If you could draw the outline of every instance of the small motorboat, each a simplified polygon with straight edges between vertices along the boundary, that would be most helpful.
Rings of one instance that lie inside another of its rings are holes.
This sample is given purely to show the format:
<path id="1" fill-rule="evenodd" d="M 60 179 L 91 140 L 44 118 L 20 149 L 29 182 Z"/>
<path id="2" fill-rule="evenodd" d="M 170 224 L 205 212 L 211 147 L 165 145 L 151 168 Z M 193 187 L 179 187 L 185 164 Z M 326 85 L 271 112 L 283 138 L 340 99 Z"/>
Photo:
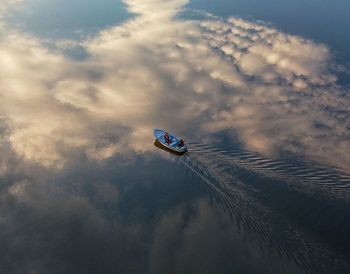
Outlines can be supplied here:
<path id="1" fill-rule="evenodd" d="M 178 153 L 184 153 L 187 151 L 187 147 L 185 143 L 181 145 L 181 139 L 172 134 L 168 133 L 169 139 L 168 137 L 168 141 L 166 141 L 165 136 L 167 133 L 167 132 L 160 129 L 154 129 L 154 135 L 158 142 L 163 146 L 171 151 Z"/>

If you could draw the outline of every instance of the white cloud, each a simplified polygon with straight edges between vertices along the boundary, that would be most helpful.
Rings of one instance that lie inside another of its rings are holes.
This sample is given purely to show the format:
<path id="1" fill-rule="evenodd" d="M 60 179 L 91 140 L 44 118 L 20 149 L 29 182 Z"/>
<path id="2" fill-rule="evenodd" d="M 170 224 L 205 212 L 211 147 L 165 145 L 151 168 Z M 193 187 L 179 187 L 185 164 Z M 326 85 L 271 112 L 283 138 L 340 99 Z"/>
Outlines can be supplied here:
<path id="1" fill-rule="evenodd" d="M 225 111 L 225 116 L 216 116 L 216 121 L 209 124 L 209 128 L 213 130 L 233 126 L 237 129 L 242 140 L 250 149 L 268 154 L 284 149 L 299 153 L 318 161 L 325 161 L 334 165 L 341 165 L 346 169 L 349 162 L 348 156 L 341 152 L 344 148 L 349 149 L 350 145 L 347 140 L 349 120 L 349 111 L 344 102 L 350 102 L 346 92 L 336 85 L 336 76 L 330 73 L 331 61 L 331 55 L 327 47 L 312 42 L 296 36 L 292 36 L 263 25 L 258 25 L 233 18 L 226 22 L 210 21 L 200 23 L 210 44 L 215 44 L 215 50 L 229 58 L 230 62 L 238 66 L 242 74 L 254 78 L 246 83 L 248 88 L 234 95 L 237 102 L 232 104 L 230 111 Z"/>
<path id="2" fill-rule="evenodd" d="M 175 16 L 188 1 L 131 0 L 125 1 L 130 11 L 138 14 L 135 18 L 119 26 L 109 28 L 82 43 L 88 54 L 87 58 L 79 61 L 71 60 L 59 53 L 46 49 L 40 39 L 17 31 L 10 27 L 1 30 L 0 49 L 1 62 L 0 67 L 0 114 L 9 124 L 8 140 L 19 157 L 50 167 L 62 168 L 66 161 L 68 151 L 83 150 L 88 157 L 99 161 L 126 150 L 144 152 L 152 147 L 152 127 L 162 127 L 189 134 L 195 130 L 193 137 L 206 136 L 208 132 L 233 127 L 243 143 L 251 150 L 271 155 L 282 149 L 289 150 L 307 157 L 347 168 L 350 162 L 350 156 L 342 152 L 350 149 L 349 134 L 349 98 L 336 83 L 336 77 L 330 72 L 331 54 L 326 46 L 317 44 L 299 37 L 286 34 L 265 25 L 253 23 L 240 19 L 196 21 L 176 20 Z"/>

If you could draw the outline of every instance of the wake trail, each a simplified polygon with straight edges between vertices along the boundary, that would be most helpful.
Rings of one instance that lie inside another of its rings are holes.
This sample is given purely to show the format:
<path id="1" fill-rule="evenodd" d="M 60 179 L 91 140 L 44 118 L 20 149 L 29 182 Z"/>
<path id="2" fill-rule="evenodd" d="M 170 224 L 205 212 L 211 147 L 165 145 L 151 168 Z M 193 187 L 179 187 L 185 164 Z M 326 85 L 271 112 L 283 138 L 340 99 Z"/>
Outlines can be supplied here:
<path id="1" fill-rule="evenodd" d="M 237 149 L 229 150 L 223 150 L 206 144 L 190 143 L 191 148 L 190 153 L 196 156 L 208 158 L 228 164 L 235 168 L 242 168 L 249 172 L 261 175 L 285 182 L 296 189 L 325 196 L 331 195 L 337 198 L 346 199 L 350 199 L 350 175 L 341 170 L 320 165 L 316 165 L 308 166 L 304 164 L 291 163 L 273 159 L 268 159 L 256 154 L 246 151 Z"/>
<path id="2" fill-rule="evenodd" d="M 206 186 L 211 200 L 218 209 L 231 218 L 236 224 L 239 230 L 250 231 L 255 235 L 262 246 L 268 246 L 281 256 L 285 256 L 298 264 L 301 269 L 306 270 L 310 267 L 302 258 L 296 258 L 293 252 L 274 238 L 274 229 L 262 217 L 268 215 L 268 209 L 263 206 L 250 195 L 246 184 L 237 177 L 232 166 L 226 165 L 222 165 L 222 162 L 215 160 L 214 162 L 190 155 L 183 157 L 174 157 L 175 162 L 185 167 L 199 177 Z M 290 231 L 289 233 L 294 233 L 294 238 L 302 238 L 291 228 L 288 229 L 288 225 L 283 228 Z"/>
<path id="3" fill-rule="evenodd" d="M 261 175 L 266 179 L 271 178 L 271 186 L 278 191 L 278 184 L 287 185 L 289 189 L 312 195 L 316 197 L 324 196 L 349 201 L 350 195 L 350 175 L 337 169 L 320 165 L 289 162 L 283 160 L 269 159 L 257 154 L 237 148 L 226 150 L 206 144 L 189 143 L 190 150 L 188 154 L 181 157 L 175 157 L 176 161 L 201 179 L 208 190 L 207 192 L 217 208 L 236 222 L 238 228 L 253 232 L 259 242 L 270 247 L 279 254 L 293 260 L 303 271 L 308 272 L 321 266 L 312 265 L 316 258 L 324 255 L 324 248 L 319 243 L 305 237 L 304 233 L 297 229 L 291 221 L 279 212 L 278 208 L 267 206 L 260 198 L 265 190 L 258 185 L 265 182 L 259 180 L 252 185 L 245 179 L 241 179 L 242 171 L 254 176 Z M 297 205 L 292 203 L 285 206 L 297 209 Z M 278 192 L 272 195 L 279 196 Z M 290 199 L 286 203 L 291 203 Z"/>

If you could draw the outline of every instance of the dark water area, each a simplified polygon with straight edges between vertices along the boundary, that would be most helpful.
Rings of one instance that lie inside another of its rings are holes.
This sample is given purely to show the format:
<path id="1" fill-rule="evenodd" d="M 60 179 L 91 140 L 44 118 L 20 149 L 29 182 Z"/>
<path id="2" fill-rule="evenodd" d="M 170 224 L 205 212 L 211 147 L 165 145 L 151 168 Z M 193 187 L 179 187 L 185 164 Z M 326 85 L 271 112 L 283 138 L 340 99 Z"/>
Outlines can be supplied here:
<path id="1" fill-rule="evenodd" d="M 225 192 L 232 196 L 241 195 L 240 204 L 233 198 L 229 199 L 239 204 L 239 208 L 234 216 L 238 219 L 241 213 L 246 219 L 242 219 L 243 226 L 253 230 L 257 236 L 270 246 L 283 257 L 289 258 L 300 267 L 299 271 L 312 272 L 345 272 L 349 261 L 347 257 L 349 244 L 347 235 L 349 230 L 348 211 L 349 205 L 347 196 L 349 187 L 349 176 L 345 174 L 339 174 L 324 167 L 312 167 L 308 165 L 293 162 L 269 160 L 239 149 L 230 152 L 216 147 L 213 152 L 208 152 L 206 146 L 202 152 L 206 155 L 207 161 L 203 159 L 220 180 Z"/>
<path id="2" fill-rule="evenodd" d="M 33 264 L 44 271 L 49 264 L 51 273 L 128 273 L 132 272 L 165 273 L 345 273 L 349 267 L 350 226 L 349 215 L 350 175 L 323 166 L 264 158 L 241 148 L 238 144 L 221 145 L 189 142 L 189 152 L 182 156 L 174 155 L 157 147 L 142 157 L 134 155 L 127 161 L 115 156 L 100 166 L 81 160 L 80 165 L 55 176 L 42 174 L 40 180 L 31 185 L 19 204 L 9 197 L 3 200 L 2 214 L 8 222 L 2 223 L 3 235 L 0 242 L 3 247 L 1 272 L 25 272 Z M 13 178 L 2 179 L 2 184 L 10 182 Z M 15 238 L 21 239 L 14 243 Z"/>
<path id="3" fill-rule="evenodd" d="M 346 80 L 346 44 L 347 19 L 343 16 L 347 3 L 340 1 L 341 7 L 326 1 L 318 1 L 320 10 L 341 17 L 338 22 L 332 17 L 324 28 L 315 29 L 315 25 L 323 20 L 320 14 L 312 12 L 317 0 L 309 3 L 264 2 L 220 1 L 146 0 L 104 1 L 104 4 L 82 2 L 30 1 L 5 1 L 0 4 L 0 159 L 0 273 L 74 274 L 79 273 L 189 273 L 348 273 L 350 268 L 350 110 L 350 95 Z M 152 134 L 154 128 L 161 128 L 185 139 L 189 152 L 179 155 L 163 148 Z"/>

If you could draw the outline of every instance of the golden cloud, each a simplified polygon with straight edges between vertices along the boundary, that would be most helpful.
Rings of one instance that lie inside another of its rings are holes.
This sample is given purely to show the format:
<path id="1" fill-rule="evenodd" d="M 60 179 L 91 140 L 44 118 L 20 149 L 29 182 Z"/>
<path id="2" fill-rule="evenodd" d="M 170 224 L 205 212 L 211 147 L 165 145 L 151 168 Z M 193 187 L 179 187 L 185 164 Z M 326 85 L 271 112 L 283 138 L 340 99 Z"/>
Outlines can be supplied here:
<path id="1" fill-rule="evenodd" d="M 330 73 L 331 55 L 327 47 L 299 37 L 286 34 L 268 26 L 230 17 L 227 21 L 216 19 L 196 21 L 173 19 L 188 1 L 182 0 L 161 1 L 157 0 L 127 0 L 126 4 L 130 12 L 137 16 L 121 25 L 103 30 L 94 37 L 78 43 L 87 51 L 87 57 L 82 60 L 73 60 L 61 52 L 51 50 L 38 38 L 21 32 L 10 26 L 1 29 L 0 50 L 0 99 L 0 115 L 8 126 L 7 134 L 11 147 L 18 157 L 49 167 L 62 168 L 68 158 L 66 151 L 83 150 L 89 158 L 100 161 L 127 150 L 143 153 L 152 147 L 152 128 L 162 127 L 195 137 L 206 136 L 210 132 L 232 127 L 249 149 L 270 155 L 282 149 L 289 150 L 317 160 L 321 160 L 337 166 L 349 167 L 350 157 L 343 152 L 350 149 L 349 134 L 349 97 L 343 89 L 337 85 L 335 74 Z M 57 41 L 57 48 L 64 44 Z"/>

